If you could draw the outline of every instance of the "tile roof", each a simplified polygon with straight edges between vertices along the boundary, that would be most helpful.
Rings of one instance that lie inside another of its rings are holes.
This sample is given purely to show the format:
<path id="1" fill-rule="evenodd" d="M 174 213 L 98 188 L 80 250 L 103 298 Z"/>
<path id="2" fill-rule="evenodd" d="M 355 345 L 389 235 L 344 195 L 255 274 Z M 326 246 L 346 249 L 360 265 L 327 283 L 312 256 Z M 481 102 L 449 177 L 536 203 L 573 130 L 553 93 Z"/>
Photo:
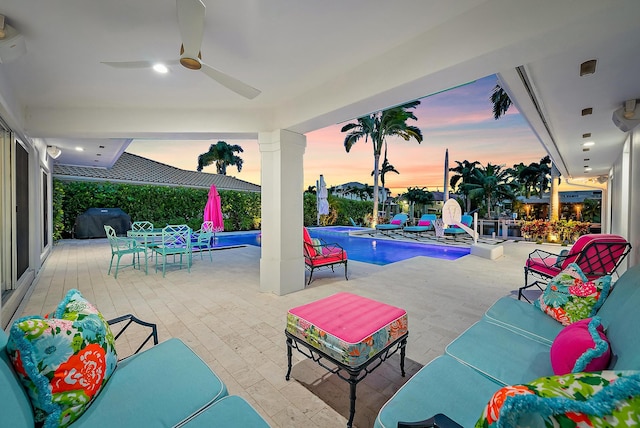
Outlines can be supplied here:
<path id="1" fill-rule="evenodd" d="M 62 180 L 87 181 L 104 181 L 135 184 L 144 184 L 201 188 L 208 188 L 214 183 L 218 189 L 257 192 L 262 191 L 260 186 L 249 182 L 225 175 L 183 170 L 136 155 L 124 152 L 116 162 L 113 167 L 108 169 L 54 164 L 53 177 Z"/>

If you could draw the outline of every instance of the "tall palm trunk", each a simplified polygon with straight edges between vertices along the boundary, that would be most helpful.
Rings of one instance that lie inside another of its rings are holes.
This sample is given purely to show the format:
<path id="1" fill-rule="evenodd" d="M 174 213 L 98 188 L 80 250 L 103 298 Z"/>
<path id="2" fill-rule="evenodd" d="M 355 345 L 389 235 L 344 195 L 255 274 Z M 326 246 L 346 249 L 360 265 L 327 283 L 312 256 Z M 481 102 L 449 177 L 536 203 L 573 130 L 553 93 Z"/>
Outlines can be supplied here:
<path id="1" fill-rule="evenodd" d="M 373 198 L 374 202 L 373 209 L 373 224 L 374 228 L 378 221 L 378 205 L 379 187 L 378 183 L 379 173 L 379 164 L 380 154 L 375 152 L 374 157 L 374 181 Z"/>

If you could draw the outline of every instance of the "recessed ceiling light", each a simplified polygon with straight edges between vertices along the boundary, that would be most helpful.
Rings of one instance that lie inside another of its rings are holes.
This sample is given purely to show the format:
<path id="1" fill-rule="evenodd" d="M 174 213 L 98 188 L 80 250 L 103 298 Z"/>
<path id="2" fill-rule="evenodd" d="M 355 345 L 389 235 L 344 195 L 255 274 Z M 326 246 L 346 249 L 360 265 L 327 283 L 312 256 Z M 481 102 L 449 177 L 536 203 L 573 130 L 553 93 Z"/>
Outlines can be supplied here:
<path id="1" fill-rule="evenodd" d="M 590 147 L 595 145 L 595 142 L 591 141 L 587 142 L 586 142 L 581 145 L 584 147 Z"/>
<path id="2" fill-rule="evenodd" d="M 584 133 L 583 135 L 582 133 L 582 138 L 590 138 L 592 134 L 590 133 Z"/>
<path id="3" fill-rule="evenodd" d="M 74 148 L 76 149 L 74 150 L 79 151 L 83 151 L 85 150 L 81 147 L 78 146 Z"/>
<path id="4" fill-rule="evenodd" d="M 105 147 L 106 146 L 100 145 L 99 148 L 104 149 Z"/>
<path id="5" fill-rule="evenodd" d="M 100 156 L 101 156 L 101 153 L 98 153 L 95 155 Z"/>
<path id="6" fill-rule="evenodd" d="M 582 76 L 589 75 L 595 73 L 597 63 L 597 59 L 592 59 L 581 63 L 580 68 L 580 76 Z"/>
<path id="7" fill-rule="evenodd" d="M 582 109 L 581 114 L 582 116 L 591 115 L 593 112 L 593 108 L 584 108 L 586 109 Z"/>
<path id="8" fill-rule="evenodd" d="M 587 162 L 585 161 L 590 161 L 590 158 L 584 158 L 583 161 L 584 161 Z"/>
<path id="9" fill-rule="evenodd" d="M 585 167 L 585 171 L 584 169 L 585 172 L 589 172 L 593 169 L 590 167 Z"/>
<path id="10" fill-rule="evenodd" d="M 155 64 L 153 66 L 154 71 L 158 72 L 159 73 L 164 74 L 168 72 L 168 68 L 163 64 L 159 63 Z"/>

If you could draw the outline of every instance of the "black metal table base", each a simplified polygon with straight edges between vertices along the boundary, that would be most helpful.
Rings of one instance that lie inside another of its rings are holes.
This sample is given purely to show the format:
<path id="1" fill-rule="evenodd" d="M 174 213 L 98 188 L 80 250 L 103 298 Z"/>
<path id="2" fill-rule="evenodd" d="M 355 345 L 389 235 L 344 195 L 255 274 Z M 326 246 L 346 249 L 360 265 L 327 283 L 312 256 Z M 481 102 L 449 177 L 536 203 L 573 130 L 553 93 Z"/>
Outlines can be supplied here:
<path id="1" fill-rule="evenodd" d="M 347 427 L 351 428 L 352 426 L 355 413 L 356 393 L 356 387 L 358 383 L 390 357 L 400 350 L 400 366 L 402 378 L 406 375 L 404 369 L 406 346 L 408 335 L 407 333 L 400 337 L 362 364 L 354 367 L 346 365 L 314 347 L 305 341 L 285 331 L 287 346 L 288 369 L 285 380 L 289 381 L 292 368 L 292 349 L 296 349 L 305 356 L 309 358 L 333 374 L 348 382 L 350 386 L 350 412 Z M 328 361 L 336 367 L 333 367 L 326 364 L 322 361 L 324 359 Z"/>

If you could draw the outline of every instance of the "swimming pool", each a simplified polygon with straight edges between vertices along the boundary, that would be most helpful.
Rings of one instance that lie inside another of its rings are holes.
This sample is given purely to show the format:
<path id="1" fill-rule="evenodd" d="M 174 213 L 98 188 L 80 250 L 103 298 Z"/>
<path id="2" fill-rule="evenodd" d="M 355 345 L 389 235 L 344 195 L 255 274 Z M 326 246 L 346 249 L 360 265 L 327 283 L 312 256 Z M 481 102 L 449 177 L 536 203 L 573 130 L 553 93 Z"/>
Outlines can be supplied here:
<path id="1" fill-rule="evenodd" d="M 422 256 L 450 260 L 454 260 L 469 254 L 471 250 L 467 248 L 451 247 L 440 245 L 407 242 L 382 239 L 349 236 L 349 231 L 363 230 L 363 228 L 340 226 L 334 227 L 309 228 L 310 235 L 314 238 L 321 238 L 328 243 L 337 243 L 347 251 L 349 260 L 352 260 L 379 265 L 385 265 L 418 256 Z M 232 234 L 220 234 L 216 236 L 215 248 L 249 245 L 260 246 L 260 239 L 259 232 L 254 233 Z"/>

